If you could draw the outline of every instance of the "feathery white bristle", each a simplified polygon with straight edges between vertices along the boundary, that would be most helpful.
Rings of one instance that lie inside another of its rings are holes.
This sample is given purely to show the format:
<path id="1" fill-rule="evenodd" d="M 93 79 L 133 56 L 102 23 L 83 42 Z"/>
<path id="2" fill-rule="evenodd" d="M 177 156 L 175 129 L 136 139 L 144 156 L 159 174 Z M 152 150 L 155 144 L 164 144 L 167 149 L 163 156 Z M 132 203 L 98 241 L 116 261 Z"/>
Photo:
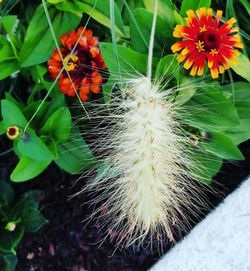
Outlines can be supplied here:
<path id="1" fill-rule="evenodd" d="M 161 234 L 167 235 L 169 239 L 173 240 L 172 229 L 173 225 L 183 228 L 185 217 L 182 207 L 191 208 L 192 204 L 190 198 L 197 192 L 191 189 L 192 185 L 191 177 L 188 172 L 191 162 L 187 155 L 187 137 L 183 136 L 178 124 L 174 117 L 174 104 L 167 101 L 168 92 L 159 90 L 159 86 L 153 85 L 147 77 L 141 77 L 131 81 L 128 87 L 122 90 L 123 98 L 120 103 L 117 116 L 114 120 L 108 136 L 110 143 L 104 146 L 103 150 L 111 149 L 110 153 L 106 159 L 110 164 L 105 173 L 89 184 L 88 189 L 94 189 L 102 191 L 101 195 L 97 195 L 93 202 L 103 202 L 109 212 L 103 214 L 103 222 L 108 224 L 113 231 L 118 233 L 118 244 L 130 244 L 134 242 L 141 244 L 146 237 Z"/>
<path id="2" fill-rule="evenodd" d="M 107 137 L 102 140 L 99 147 L 103 153 L 109 152 L 104 162 L 109 164 L 104 173 L 89 184 L 86 189 L 99 192 L 92 202 L 96 205 L 98 202 L 103 204 L 98 210 L 101 214 L 100 218 L 104 224 L 108 224 L 109 232 L 116 235 L 116 245 L 127 245 L 134 243 L 141 245 L 145 239 L 163 238 L 160 235 L 167 235 L 170 240 L 174 240 L 173 226 L 183 230 L 187 222 L 185 211 L 195 211 L 196 203 L 200 201 L 199 194 L 191 181 L 192 175 L 189 170 L 194 164 L 189 152 L 186 134 L 182 131 L 175 115 L 176 105 L 168 100 L 172 89 L 167 90 L 161 89 L 161 80 L 156 83 L 151 82 L 152 74 L 153 52 L 154 40 L 158 6 L 158 0 L 154 4 L 154 11 L 148 53 L 147 77 L 142 76 L 129 80 L 127 86 L 121 89 L 122 99 L 118 101 L 118 108 L 111 117 L 112 118 Z M 105 205 L 106 211 L 102 212 Z"/>

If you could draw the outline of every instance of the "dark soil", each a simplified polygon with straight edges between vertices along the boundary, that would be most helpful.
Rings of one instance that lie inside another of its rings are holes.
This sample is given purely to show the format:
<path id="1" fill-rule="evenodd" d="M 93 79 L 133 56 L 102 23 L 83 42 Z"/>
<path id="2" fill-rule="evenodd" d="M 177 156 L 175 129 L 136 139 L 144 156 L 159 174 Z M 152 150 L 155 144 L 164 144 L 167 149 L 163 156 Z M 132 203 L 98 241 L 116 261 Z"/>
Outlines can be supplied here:
<path id="1" fill-rule="evenodd" d="M 84 194 L 69 199 L 69 196 L 79 191 L 84 183 L 84 179 L 75 183 L 77 176 L 71 176 L 64 173 L 53 164 L 43 174 L 34 181 L 28 183 L 15 185 L 17 193 L 32 189 L 39 189 L 42 191 L 40 204 L 42 213 L 50 222 L 38 232 L 33 234 L 27 234 L 18 250 L 18 255 L 19 261 L 16 271 L 67 271 L 143 271 L 148 269 L 161 256 L 156 252 L 152 253 L 150 248 L 144 248 L 136 251 L 131 248 L 120 251 L 114 249 L 114 244 L 108 240 L 100 244 L 101 236 L 99 227 L 94 222 L 87 224 L 82 221 L 91 213 L 91 209 L 87 205 L 82 205 L 87 200 Z M 221 171 L 215 178 L 217 182 L 216 188 L 220 193 L 220 195 L 209 195 L 211 203 L 215 206 L 228 194 L 234 190 L 250 172 L 250 141 L 241 145 L 241 149 L 246 158 L 245 161 L 237 162 L 233 163 L 225 162 Z M 166 241 L 164 245 L 164 252 L 166 252 L 171 248 L 172 244 Z"/>

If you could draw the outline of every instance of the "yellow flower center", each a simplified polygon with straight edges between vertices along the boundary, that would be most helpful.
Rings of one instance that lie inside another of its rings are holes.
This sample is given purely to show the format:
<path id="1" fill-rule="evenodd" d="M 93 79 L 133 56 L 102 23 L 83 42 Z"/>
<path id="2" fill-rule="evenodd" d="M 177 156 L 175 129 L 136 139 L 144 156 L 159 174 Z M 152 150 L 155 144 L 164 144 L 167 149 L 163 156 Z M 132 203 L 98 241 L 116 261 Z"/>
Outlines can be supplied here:
<path id="1" fill-rule="evenodd" d="M 79 60 L 78 56 L 71 54 L 73 55 L 68 54 L 63 60 L 64 64 L 66 64 L 66 67 L 67 71 L 71 71 L 75 69 L 77 66 L 79 62 Z"/>
<path id="2" fill-rule="evenodd" d="M 198 34 L 197 39 L 198 43 L 196 48 L 200 51 L 198 52 L 203 51 L 202 49 L 204 49 L 204 51 L 210 53 L 214 55 L 217 54 L 218 51 L 221 45 L 221 36 L 218 32 L 218 31 L 210 27 L 205 31 L 204 32 L 202 28 L 200 31 L 201 33 Z M 200 47 L 200 50 L 199 49 Z"/>
<path id="3" fill-rule="evenodd" d="M 203 27 L 199 27 L 200 33 L 208 31 L 207 30 L 207 28 L 205 24 Z"/>
<path id="4" fill-rule="evenodd" d="M 205 51 L 204 46 L 204 42 L 199 40 L 197 40 L 199 41 L 194 44 L 196 44 L 196 48 L 199 52 L 204 51 Z"/>
<path id="5" fill-rule="evenodd" d="M 212 50 L 208 53 L 211 54 L 213 56 L 217 55 L 218 54 L 218 50 L 216 49 L 210 49 Z"/>

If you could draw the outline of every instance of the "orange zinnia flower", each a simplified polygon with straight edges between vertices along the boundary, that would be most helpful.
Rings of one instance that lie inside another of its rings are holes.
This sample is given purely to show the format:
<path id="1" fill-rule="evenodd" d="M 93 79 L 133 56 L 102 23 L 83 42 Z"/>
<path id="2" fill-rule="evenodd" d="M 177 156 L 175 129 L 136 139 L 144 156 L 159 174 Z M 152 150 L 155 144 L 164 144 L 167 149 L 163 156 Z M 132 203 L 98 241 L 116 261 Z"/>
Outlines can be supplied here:
<path id="1" fill-rule="evenodd" d="M 212 77 L 213 78 L 218 78 L 219 74 L 223 72 L 230 67 L 228 60 L 234 63 L 236 63 L 235 55 L 240 55 L 239 51 L 234 48 L 243 48 L 243 44 L 240 42 L 240 38 L 237 27 L 232 27 L 236 20 L 235 18 L 232 18 L 225 23 L 221 23 L 222 11 L 217 11 L 215 18 L 212 18 L 212 9 L 201 8 L 196 11 L 196 15 L 193 10 L 188 10 L 187 13 L 188 17 L 186 18 L 187 26 L 177 25 L 174 30 L 173 36 L 179 38 L 183 38 L 183 40 L 175 43 L 171 48 L 174 53 L 178 51 L 182 50 L 177 58 L 178 62 L 182 62 L 185 61 L 184 66 L 185 69 L 191 69 L 190 75 L 202 75 L 207 61 Z"/>
<path id="2" fill-rule="evenodd" d="M 86 101 L 90 92 L 97 94 L 101 91 L 101 85 L 103 81 L 103 78 L 100 71 L 106 67 L 99 48 L 98 47 L 98 38 L 93 35 L 91 30 L 84 29 L 83 27 L 79 27 L 76 33 L 73 29 L 69 34 L 63 34 L 60 39 L 63 47 L 60 50 L 63 60 L 61 58 L 57 49 L 56 48 L 51 58 L 48 62 L 48 69 L 52 79 L 56 78 L 60 72 L 65 63 L 65 69 L 68 71 L 70 78 L 65 70 L 63 72 L 58 80 L 58 84 L 61 92 L 69 96 L 76 96 L 75 90 L 79 91 L 79 93 L 81 100 Z M 80 40 L 73 52 L 72 51 L 78 40 Z"/>

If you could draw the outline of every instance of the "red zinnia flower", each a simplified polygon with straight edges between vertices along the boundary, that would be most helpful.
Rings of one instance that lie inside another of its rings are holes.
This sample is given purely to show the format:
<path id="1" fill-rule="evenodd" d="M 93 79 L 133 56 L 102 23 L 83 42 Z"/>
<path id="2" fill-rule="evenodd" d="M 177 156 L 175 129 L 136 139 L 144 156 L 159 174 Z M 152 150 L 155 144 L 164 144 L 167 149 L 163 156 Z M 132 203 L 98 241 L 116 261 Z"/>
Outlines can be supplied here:
<path id="1" fill-rule="evenodd" d="M 232 18 L 225 23 L 219 23 L 222 16 L 222 11 L 217 11 L 216 16 L 213 20 L 212 15 L 212 9 L 201 8 L 196 11 L 196 15 L 193 10 L 188 10 L 187 13 L 188 17 L 186 18 L 187 26 L 177 25 L 174 30 L 173 36 L 179 38 L 183 38 L 183 40 L 175 43 L 171 48 L 174 53 L 178 51 L 182 50 L 177 59 L 179 63 L 185 61 L 184 66 L 185 69 L 189 69 L 192 67 L 190 75 L 194 76 L 196 74 L 200 76 L 204 73 L 204 69 L 207 61 L 213 79 L 214 78 L 218 78 L 219 74 L 223 72 L 230 67 L 228 60 L 236 63 L 235 55 L 240 55 L 239 51 L 234 48 L 243 48 L 243 45 L 240 41 L 240 37 L 238 33 L 238 28 L 231 25 L 236 22 L 236 18 Z"/>
<path id="2" fill-rule="evenodd" d="M 64 63 L 67 66 L 64 68 L 69 72 L 70 79 L 65 69 L 59 78 L 58 83 L 61 92 L 69 96 L 76 96 L 75 89 L 80 92 L 79 93 L 81 100 L 86 101 L 90 92 L 97 94 L 101 91 L 101 85 L 104 80 L 99 70 L 107 68 L 104 62 L 99 48 L 98 47 L 98 38 L 93 35 L 91 30 L 84 29 L 83 27 L 79 27 L 76 33 L 73 29 L 69 34 L 63 34 L 60 39 L 63 46 L 60 50 L 63 58 L 63 62 L 57 49 L 56 48 L 51 58 L 48 62 L 48 69 L 52 79 L 56 78 L 60 72 Z M 81 37 L 73 53 L 71 52 L 81 35 Z"/>

